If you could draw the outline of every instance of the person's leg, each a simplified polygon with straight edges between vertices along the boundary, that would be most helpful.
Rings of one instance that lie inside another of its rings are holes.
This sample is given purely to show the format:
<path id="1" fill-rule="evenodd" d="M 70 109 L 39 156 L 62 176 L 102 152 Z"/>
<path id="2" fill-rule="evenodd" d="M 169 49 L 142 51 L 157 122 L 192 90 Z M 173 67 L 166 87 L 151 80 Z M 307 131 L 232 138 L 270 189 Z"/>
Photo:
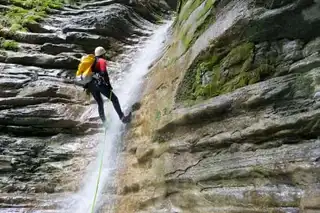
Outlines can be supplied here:
<path id="1" fill-rule="evenodd" d="M 121 107 L 119 101 L 117 97 L 107 85 L 104 84 L 99 86 L 100 92 L 109 99 L 110 99 L 113 104 L 114 108 L 116 111 L 120 119 L 122 119 L 124 115 L 121 109 Z"/>
<path id="2" fill-rule="evenodd" d="M 99 88 L 93 83 L 89 83 L 88 85 L 88 89 L 94 98 L 98 105 L 98 110 L 99 116 L 103 123 L 104 121 L 105 123 L 106 117 L 105 119 L 104 107 L 103 100 L 100 93 Z"/>

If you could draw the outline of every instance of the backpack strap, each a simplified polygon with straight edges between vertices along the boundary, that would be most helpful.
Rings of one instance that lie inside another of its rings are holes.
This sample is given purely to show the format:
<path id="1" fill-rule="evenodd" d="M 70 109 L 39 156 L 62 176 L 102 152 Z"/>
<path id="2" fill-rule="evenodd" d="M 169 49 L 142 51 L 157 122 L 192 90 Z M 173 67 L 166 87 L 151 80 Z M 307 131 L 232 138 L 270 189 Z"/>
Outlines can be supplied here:
<path id="1" fill-rule="evenodd" d="M 97 73 L 95 68 L 98 60 L 98 57 L 95 57 L 94 63 L 92 64 L 91 69 L 93 73 Z"/>

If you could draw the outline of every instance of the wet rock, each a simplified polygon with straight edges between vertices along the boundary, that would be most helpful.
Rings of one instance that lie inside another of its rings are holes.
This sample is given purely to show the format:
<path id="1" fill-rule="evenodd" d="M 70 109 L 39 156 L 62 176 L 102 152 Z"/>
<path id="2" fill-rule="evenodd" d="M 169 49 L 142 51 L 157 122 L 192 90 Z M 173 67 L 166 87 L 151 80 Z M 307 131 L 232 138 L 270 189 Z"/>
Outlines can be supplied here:
<path id="1" fill-rule="evenodd" d="M 316 38 L 316 39 L 311 41 L 307 44 L 306 45 L 303 50 L 303 53 L 304 57 L 307 57 L 315 53 L 319 53 L 320 51 L 320 38 Z"/>
<path id="2" fill-rule="evenodd" d="M 130 1 L 128 0 L 102 0 L 104 1 L 95 2 L 87 3 L 82 5 L 82 8 L 93 7 L 102 6 L 106 6 L 118 3 L 126 3 Z"/>
<path id="3" fill-rule="evenodd" d="M 5 63 L 6 62 L 7 63 L 22 64 L 20 65 L 32 66 L 32 65 L 45 68 L 51 68 L 70 69 L 76 69 L 79 63 L 79 59 L 63 56 L 55 56 L 40 54 L 33 54 L 33 55 L 22 53 L 9 53 L 6 57 Z"/>
<path id="4" fill-rule="evenodd" d="M 19 42 L 34 44 L 54 43 L 57 44 L 65 43 L 65 40 L 54 33 L 41 33 L 21 32 L 16 32 L 12 34 L 8 29 L 1 29 L 0 32 L 0 36 L 4 37 L 5 38 L 12 39 Z"/>
<path id="5" fill-rule="evenodd" d="M 11 81 L 13 80 L 9 78 L 1 78 L 0 81 L 0 87 L 5 90 L 10 89 L 18 89 L 23 87 L 23 85 L 25 85 L 28 81 L 29 83 L 29 79 L 15 79 L 15 81 Z M 10 92 L 12 94 L 16 94 L 16 92 L 15 91 L 9 92 L 11 91 L 4 91 L 4 94 L 8 94 L 9 96 Z"/>
<path id="6" fill-rule="evenodd" d="M 289 70 L 289 72 L 293 72 L 297 73 L 298 72 L 300 73 L 308 71 L 314 68 L 316 68 L 320 66 L 320 59 L 319 54 L 316 53 L 300 61 L 295 62 L 297 63 L 292 64 Z"/>
<path id="7" fill-rule="evenodd" d="M 99 10 L 96 8 L 92 9 L 84 9 L 86 10 L 79 9 L 67 11 L 61 11 L 60 14 L 63 15 L 80 15 L 85 14 L 89 12 L 96 12 Z"/>
<path id="8" fill-rule="evenodd" d="M 4 150 L 2 152 L 4 157 L 11 160 L 12 169 L 10 171 L 13 176 L 3 177 L 0 180 L 0 184 L 2 192 L 19 192 L 23 191 L 28 192 L 45 193 L 51 193 L 55 192 L 55 188 L 59 183 L 61 187 L 61 179 L 64 175 L 64 169 L 66 169 L 73 165 L 69 160 L 73 158 L 78 154 L 76 149 L 81 146 L 81 142 L 75 137 L 71 137 L 67 135 L 60 134 L 59 137 L 31 138 L 18 137 L 16 138 L 0 135 L 0 141 Z M 24 201 L 17 200 L 11 204 L 18 203 L 24 203 Z M 0 203 L 5 203 L 5 201 L 0 199 Z M 73 171 L 72 170 L 68 170 L 69 174 Z M 77 180 L 75 176 L 73 180 Z M 8 196 L 8 198 L 12 198 L 12 196 Z M 63 140 L 68 139 L 68 142 Z"/>
<path id="9" fill-rule="evenodd" d="M 80 17 L 76 19 L 69 25 L 63 28 L 63 32 L 68 33 L 66 32 L 74 31 L 85 32 L 103 36 L 106 37 L 111 37 L 116 39 L 122 41 L 133 34 L 137 24 L 135 22 L 140 21 L 134 19 L 134 11 L 132 11 L 128 8 L 120 4 L 113 4 L 105 9 L 98 12 L 99 13 L 95 12 L 94 19 L 89 19 L 85 17 Z"/>
<path id="10" fill-rule="evenodd" d="M 74 45 L 70 45 L 56 44 L 46 43 L 41 46 L 41 51 L 47 54 L 56 55 L 64 52 L 68 52 L 81 51 L 76 49 L 78 48 Z"/>
<path id="11" fill-rule="evenodd" d="M 79 190 L 79 182 L 89 162 L 93 157 L 97 139 L 102 137 L 100 121 L 90 121 L 85 114 L 90 112 L 84 102 L 85 98 L 83 88 L 75 86 L 72 81 L 80 59 L 86 53 L 92 53 L 96 46 L 104 46 L 108 51 L 109 57 L 116 57 L 131 48 L 135 51 L 136 47 L 126 46 L 140 42 L 139 36 L 150 35 L 149 22 L 142 18 L 124 1 L 101 2 L 89 3 L 84 11 L 77 6 L 69 6 L 60 10 L 51 9 L 47 11 L 49 15 L 44 21 L 38 24 L 34 23 L 27 25 L 31 32 L 11 32 L 5 28 L 0 29 L 0 37 L 16 40 L 19 44 L 19 52 L 0 50 L 0 57 L 0 156 L 0 169 L 2 173 L 0 180 L 0 205 L 3 211 L 29 211 L 31 208 L 47 212 L 57 212 L 57 205 L 52 201 L 57 198 L 48 195 L 67 192 Z M 10 5 L 11 2 L 0 0 L 0 4 Z M 137 191 L 139 188 L 133 186 L 132 191 Z"/>
<path id="12" fill-rule="evenodd" d="M 10 7 L 9 6 L 1 5 L 0 6 L 0 12 L 4 12 L 10 9 Z"/>
<path id="13" fill-rule="evenodd" d="M 77 44 L 81 46 L 86 52 L 94 52 L 94 48 L 97 46 L 103 46 L 106 48 L 108 48 L 111 44 L 110 45 L 110 40 L 111 39 L 96 35 L 92 35 L 87 33 L 78 32 L 80 33 L 71 32 L 69 33 L 67 33 L 66 40 L 68 43 Z"/>
<path id="14" fill-rule="evenodd" d="M 2 113 L 0 117 L 0 124 L 3 125 L 29 126 L 42 127 L 70 128 L 74 127 L 78 124 L 78 120 L 73 120 L 75 115 L 78 115 L 84 108 L 80 106 L 72 106 L 68 107 L 63 104 L 40 104 L 36 106 L 30 105 L 22 109 L 2 110 Z"/>
<path id="15" fill-rule="evenodd" d="M 12 169 L 11 162 L 11 157 L 2 155 L 0 155 L 0 170 L 3 174 L 4 173 L 12 171 L 13 167 Z"/>
<path id="16" fill-rule="evenodd" d="M 29 30 L 30 32 L 37 33 L 52 33 L 55 31 L 47 29 L 43 27 L 42 26 L 41 24 L 37 23 L 29 23 L 27 24 L 26 25 L 26 26 Z"/>
<path id="17" fill-rule="evenodd" d="M 294 41 L 285 42 L 282 48 L 282 52 L 284 55 L 284 60 L 287 60 L 296 61 L 302 58 L 302 51 L 303 43 L 298 40 L 294 40 Z"/>
<path id="18" fill-rule="evenodd" d="M 10 3 L 9 0 L 1 0 L 0 3 L 0 4 L 4 5 L 8 5 Z"/>
<path id="19" fill-rule="evenodd" d="M 258 41 L 275 40 L 285 38 L 297 38 L 309 40 L 317 37 L 317 32 L 312 30 L 313 26 L 318 26 L 319 22 L 317 18 L 318 13 L 309 22 L 307 18 L 303 17 L 302 13 L 304 13 L 300 11 L 307 10 L 314 5 L 316 8 L 318 3 L 309 1 L 302 1 L 304 2 L 297 1 L 292 2 L 294 3 L 272 10 L 261 10 L 261 12 L 255 16 L 254 20 L 250 21 L 251 23 L 246 34 L 252 40 L 256 42 Z M 295 28 L 289 29 L 289 26 L 287 25 L 288 21 L 295 23 Z M 277 23 L 276 25 L 273 23 Z"/>
<path id="20" fill-rule="evenodd" d="M 139 146 L 136 151 L 136 155 L 139 162 L 141 163 L 147 160 L 148 160 L 153 153 L 153 151 L 154 151 L 152 147 L 147 146 L 143 147 L 144 146 Z"/>
<path id="21" fill-rule="evenodd" d="M 49 98 L 42 98 L 24 97 L 11 97 L 13 98 L 8 98 L 1 100 L 0 101 L 0 105 L 1 103 L 0 109 L 7 109 L 17 107 L 21 107 L 31 105 L 39 104 L 44 103 L 49 101 Z"/>
<path id="22" fill-rule="evenodd" d="M 178 5 L 178 1 L 176 0 L 165 0 L 165 1 L 172 10 L 176 11 Z"/>
<path id="23" fill-rule="evenodd" d="M 72 85 L 68 85 L 61 82 L 49 82 L 44 80 L 40 80 L 38 81 L 32 82 L 27 85 L 19 94 L 19 96 L 32 97 L 54 98 L 54 97 L 67 99 L 70 103 L 78 101 L 77 100 L 77 99 L 82 101 L 80 92 L 78 88 Z"/>
<path id="24" fill-rule="evenodd" d="M 315 209 L 319 209 L 320 207 L 320 193 L 319 185 L 311 185 L 307 188 L 309 188 L 306 192 L 304 196 L 303 195 L 302 205 L 304 210 L 308 212 L 308 209 L 311 213 L 312 211 L 313 210 L 318 211 Z M 317 189 L 317 191 L 311 189 L 312 187 L 315 189 Z"/>
<path id="25" fill-rule="evenodd" d="M 135 123 L 140 124 L 132 127 L 127 136 L 128 148 L 124 152 L 127 167 L 119 173 L 119 191 L 125 191 L 134 184 L 140 184 L 138 190 L 127 194 L 120 194 L 118 212 L 190 212 L 194 213 L 213 212 L 239 212 L 243 213 L 256 212 L 310 212 L 318 208 L 317 203 L 320 170 L 318 165 L 320 148 L 319 137 L 319 104 L 315 99 L 319 90 L 319 68 L 316 39 L 319 33 L 315 28 L 319 29 L 319 2 L 290 0 L 275 2 L 271 1 L 216 1 L 212 8 L 214 16 L 202 25 L 199 20 L 207 11 L 193 1 L 184 2 L 174 26 L 169 46 L 149 75 L 141 102 L 143 106 L 136 112 Z M 226 62 L 225 57 L 240 44 L 250 45 L 254 43 L 253 51 L 239 51 L 231 61 Z M 232 79 L 231 89 L 224 91 L 218 86 L 227 84 L 222 77 L 213 82 L 210 73 Z M 245 77 L 252 67 L 259 67 L 251 74 L 259 75 L 258 80 L 251 83 L 253 76 Z M 192 25 L 204 27 L 193 35 Z M 210 89 L 214 92 L 203 95 L 199 94 Z M 167 60 L 173 60 L 167 67 Z M 268 64 L 267 69 L 260 64 Z M 197 91 L 198 84 L 203 87 Z M 309 203 L 306 199 L 314 197 Z M 238 78 L 231 78 L 234 73 Z M 247 60 L 246 54 L 252 56 Z M 159 111 L 161 116 L 155 117 Z M 294 24 L 295 28 L 288 29 Z"/>

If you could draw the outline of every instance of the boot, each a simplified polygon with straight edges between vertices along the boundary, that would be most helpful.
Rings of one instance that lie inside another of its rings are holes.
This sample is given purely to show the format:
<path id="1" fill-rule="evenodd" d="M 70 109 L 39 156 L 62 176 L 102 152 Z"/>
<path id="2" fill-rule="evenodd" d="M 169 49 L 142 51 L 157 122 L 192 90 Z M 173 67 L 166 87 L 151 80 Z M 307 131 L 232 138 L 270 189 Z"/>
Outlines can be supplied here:
<path id="1" fill-rule="evenodd" d="M 122 117 L 121 120 L 123 123 L 129 123 L 131 120 L 131 112 L 127 115 Z"/>

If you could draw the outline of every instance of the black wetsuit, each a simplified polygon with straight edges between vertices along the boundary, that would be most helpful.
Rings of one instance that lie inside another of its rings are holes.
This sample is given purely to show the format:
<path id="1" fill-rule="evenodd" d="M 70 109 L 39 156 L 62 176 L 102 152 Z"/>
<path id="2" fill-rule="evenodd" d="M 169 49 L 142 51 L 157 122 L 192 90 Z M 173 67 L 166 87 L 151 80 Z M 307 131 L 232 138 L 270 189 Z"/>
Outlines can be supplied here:
<path id="1" fill-rule="evenodd" d="M 98 109 L 99 115 L 103 123 L 106 119 L 104 111 L 104 107 L 103 100 L 101 94 L 102 94 L 106 97 L 112 101 L 114 107 L 121 121 L 124 115 L 121 109 L 118 98 L 117 97 L 112 91 L 113 89 L 110 83 L 108 74 L 106 68 L 106 60 L 102 58 L 96 58 L 96 61 L 92 70 L 98 78 L 93 78 L 92 81 L 87 84 L 86 87 L 92 95 L 96 101 L 98 105 Z"/>

